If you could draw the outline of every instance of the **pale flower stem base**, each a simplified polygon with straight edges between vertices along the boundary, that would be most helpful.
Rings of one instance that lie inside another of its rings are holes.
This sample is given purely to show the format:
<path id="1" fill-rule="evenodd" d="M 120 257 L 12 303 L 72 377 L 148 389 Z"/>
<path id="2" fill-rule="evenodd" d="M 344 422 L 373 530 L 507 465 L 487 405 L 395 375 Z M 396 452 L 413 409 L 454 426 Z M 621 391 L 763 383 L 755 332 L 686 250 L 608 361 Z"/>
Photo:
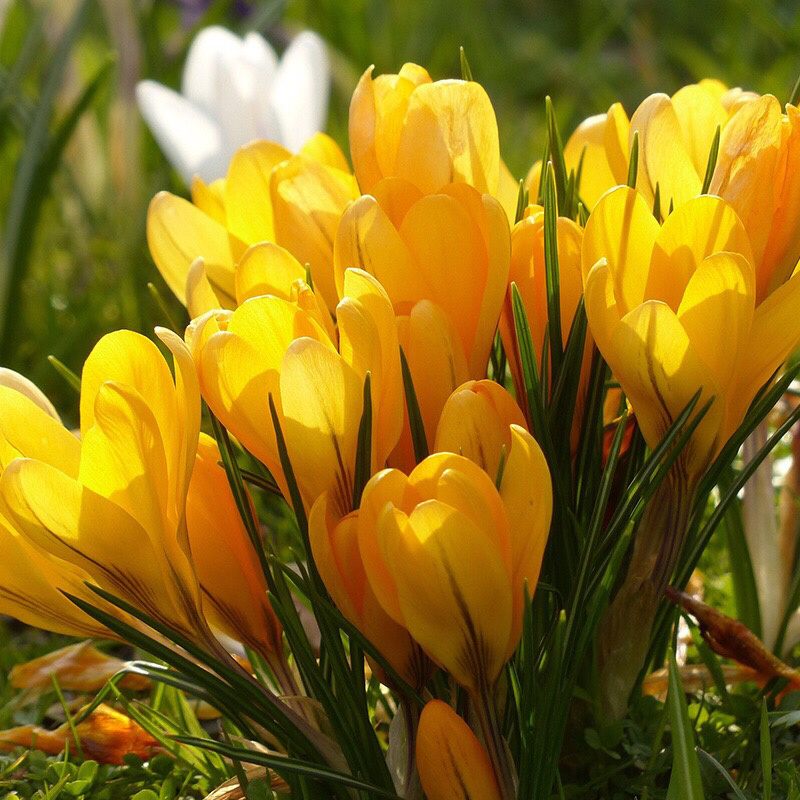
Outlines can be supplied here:
<path id="1" fill-rule="evenodd" d="M 607 611 L 599 629 L 598 644 L 600 718 L 609 721 L 619 720 L 625 715 L 630 694 L 646 659 L 653 623 L 666 586 L 675 568 L 686 533 L 693 494 L 693 488 L 682 472 L 675 467 L 659 486 L 644 512 L 636 537 L 631 562 L 624 582 Z"/>
<path id="2" fill-rule="evenodd" d="M 481 692 L 475 692 L 470 694 L 483 734 L 484 743 L 498 786 L 502 800 L 515 800 L 516 796 L 515 782 L 516 784 L 515 771 L 503 738 L 494 701 L 494 695 L 491 689 L 487 688 Z"/>

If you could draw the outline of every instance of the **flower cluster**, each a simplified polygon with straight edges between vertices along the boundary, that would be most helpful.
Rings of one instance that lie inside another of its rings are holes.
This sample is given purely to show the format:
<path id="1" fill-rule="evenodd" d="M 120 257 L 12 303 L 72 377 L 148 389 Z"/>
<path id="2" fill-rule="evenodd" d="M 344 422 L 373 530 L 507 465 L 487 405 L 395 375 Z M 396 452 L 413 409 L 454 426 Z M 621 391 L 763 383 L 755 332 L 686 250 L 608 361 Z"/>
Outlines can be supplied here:
<path id="1" fill-rule="evenodd" d="M 174 364 L 174 376 L 156 343 L 124 330 L 102 338 L 82 368 L 80 437 L 65 428 L 47 399 L 23 377 L 4 372 L 0 384 L 0 533 L 4 547 L 0 608 L 34 625 L 80 635 L 119 637 L 119 624 L 215 657 L 231 670 L 231 638 L 268 664 L 278 695 L 321 694 L 287 653 L 284 618 L 267 598 L 281 594 L 257 525 L 253 485 L 284 498 L 296 513 L 306 550 L 297 563 L 321 630 L 335 605 L 356 662 L 362 637 L 373 673 L 401 703 L 416 745 L 416 766 L 399 781 L 404 792 L 417 773 L 429 800 L 452 797 L 512 798 L 518 775 L 498 710 L 498 683 L 516 680 L 520 660 L 537 658 L 523 635 L 549 540 L 571 536 L 566 485 L 585 492 L 583 442 L 598 432 L 590 419 L 598 391 L 616 417 L 621 395 L 605 388 L 603 361 L 625 396 L 647 447 L 655 452 L 683 416 L 685 440 L 643 515 L 628 571 L 599 628 L 598 659 L 607 713 L 618 715 L 642 666 L 660 598 L 678 563 L 697 487 L 742 423 L 751 404 L 800 342 L 800 171 L 800 118 L 795 107 L 707 81 L 646 99 L 629 119 L 619 104 L 581 124 L 562 150 L 552 134 L 547 158 L 518 187 L 500 156 L 497 120 L 487 93 L 473 80 L 432 81 L 425 68 L 406 63 L 397 75 L 362 75 L 350 105 L 350 159 L 323 133 L 287 145 L 258 138 L 235 150 L 223 178 L 194 175 L 190 201 L 162 191 L 150 204 L 146 231 L 153 260 L 192 320 L 183 333 L 156 329 Z M 273 696 L 285 717 L 338 769 L 343 767 L 324 726 L 305 705 Z M 201 399 L 208 406 L 218 441 L 201 432 Z M 240 59 L 268 59 L 255 41 L 245 41 Z M 248 491 L 234 460 L 237 454 L 251 466 Z"/>

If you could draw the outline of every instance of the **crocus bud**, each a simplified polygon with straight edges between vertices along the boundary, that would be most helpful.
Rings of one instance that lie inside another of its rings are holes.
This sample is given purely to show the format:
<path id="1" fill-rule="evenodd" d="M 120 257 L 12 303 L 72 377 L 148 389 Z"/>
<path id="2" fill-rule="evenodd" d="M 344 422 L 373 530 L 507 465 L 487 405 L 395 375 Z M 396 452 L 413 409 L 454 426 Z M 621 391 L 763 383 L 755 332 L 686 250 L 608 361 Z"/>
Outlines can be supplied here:
<path id="1" fill-rule="evenodd" d="M 373 79 L 371 66 L 362 76 L 351 100 L 349 128 L 351 153 L 355 171 L 362 193 L 369 193 L 382 178 L 395 176 L 408 180 L 426 194 L 436 193 L 447 183 L 466 182 L 482 193 L 496 194 L 500 175 L 499 139 L 495 114 L 485 90 L 474 81 L 446 80 L 434 82 L 423 68 L 413 64 L 405 64 L 397 75 L 382 75 Z"/>
<path id="2" fill-rule="evenodd" d="M 465 721 L 447 704 L 439 700 L 432 700 L 426 704 L 420 717 L 416 743 L 416 760 L 422 786 L 428 800 L 500 800 L 501 796 L 487 753 Z"/>

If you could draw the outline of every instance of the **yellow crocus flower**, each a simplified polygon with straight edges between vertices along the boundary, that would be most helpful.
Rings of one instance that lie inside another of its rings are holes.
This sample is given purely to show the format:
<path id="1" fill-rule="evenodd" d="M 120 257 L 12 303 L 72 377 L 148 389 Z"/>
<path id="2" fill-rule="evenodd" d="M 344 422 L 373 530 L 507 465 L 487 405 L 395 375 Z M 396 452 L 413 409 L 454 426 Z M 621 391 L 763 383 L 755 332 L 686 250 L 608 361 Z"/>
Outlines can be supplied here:
<path id="1" fill-rule="evenodd" d="M 550 521 L 551 498 L 549 474 L 539 447 L 523 428 L 511 426 L 512 445 L 499 491 L 487 473 L 464 456 L 441 452 L 424 459 L 408 476 L 397 470 L 386 470 L 371 478 L 364 491 L 358 521 L 359 548 L 370 585 L 385 611 L 415 638 L 435 662 L 445 667 L 464 688 L 484 694 L 494 683 L 501 668 L 515 650 L 520 637 L 526 581 L 532 594 L 536 584 Z"/>
<path id="2" fill-rule="evenodd" d="M 645 511 L 625 581 L 611 605 L 601 629 L 599 656 L 602 703 L 606 714 L 618 719 L 626 706 L 628 695 L 645 657 L 647 637 L 661 597 L 679 556 L 698 480 L 739 425 L 751 401 L 800 342 L 800 272 L 756 305 L 756 276 L 749 236 L 734 210 L 721 198 L 706 195 L 692 198 L 675 209 L 660 227 L 641 194 L 627 187 L 618 187 L 602 197 L 587 223 L 583 245 L 586 314 L 596 343 L 631 403 L 645 441 L 653 449 L 696 393 L 701 392 L 697 410 L 714 399 Z"/>
<path id="3" fill-rule="evenodd" d="M 362 76 L 351 99 L 349 124 L 350 148 L 356 177 L 363 193 L 372 193 L 373 187 L 385 177 L 398 177 L 409 181 L 425 194 L 438 193 L 445 185 L 455 182 L 466 182 L 482 193 L 496 194 L 500 177 L 499 137 L 495 114 L 485 90 L 476 82 L 457 80 L 432 81 L 425 68 L 407 62 L 396 75 L 382 75 L 373 79 L 371 66 Z"/>
<path id="4" fill-rule="evenodd" d="M 466 382 L 452 394 L 444 406 L 436 435 L 435 450 L 463 455 L 481 467 L 497 486 L 508 516 L 512 553 L 512 579 L 514 597 L 524 595 L 526 582 L 530 595 L 534 592 L 548 536 L 552 514 L 552 484 L 548 466 L 541 448 L 526 428 L 523 416 L 516 401 L 505 388 L 490 380 Z M 521 632 L 523 607 L 515 604 L 511 640 L 516 643 Z"/>
<path id="5" fill-rule="evenodd" d="M 719 156 L 709 191 L 726 199 L 737 212 L 750 236 L 756 269 L 756 298 L 759 303 L 788 279 L 800 258 L 800 191 L 796 177 L 800 168 L 800 116 L 796 107 L 788 105 L 784 115 L 776 98 L 771 95 L 765 95 L 744 105 L 722 131 Z"/>
<path id="6" fill-rule="evenodd" d="M 770 323 L 765 310 L 755 308 L 755 277 L 749 238 L 734 210 L 718 197 L 699 196 L 678 207 L 660 227 L 642 197 L 632 189 L 621 186 L 601 198 L 587 225 L 583 246 L 583 264 L 587 315 L 594 339 L 631 402 L 646 442 L 653 448 L 693 396 L 702 386 L 701 407 L 711 396 L 716 398 L 695 432 L 683 459 L 688 476 L 700 475 L 739 422 L 754 393 L 791 351 L 780 342 L 765 340 L 758 334 Z M 761 354 L 755 356 L 755 341 Z"/>
<path id="7" fill-rule="evenodd" d="M 220 465 L 220 454 L 214 439 L 201 432 L 186 502 L 186 519 L 191 556 L 201 590 L 204 615 L 213 627 L 265 656 L 271 664 L 282 663 L 282 655 L 281 628 L 268 601 L 266 581 L 231 492 L 225 471 Z"/>
<path id="8" fill-rule="evenodd" d="M 460 453 L 477 464 L 491 477 L 498 478 L 512 445 L 511 425 L 524 429 L 526 425 L 524 417 L 516 401 L 507 390 L 494 381 L 485 379 L 480 381 L 467 381 L 451 394 L 443 408 L 437 430 L 434 451 Z"/>
<path id="9" fill-rule="evenodd" d="M 397 673 L 412 687 L 421 689 L 431 674 L 432 664 L 405 628 L 389 616 L 378 602 L 367 578 L 358 544 L 358 510 L 339 518 L 329 492 L 325 492 L 314 504 L 309 515 L 309 534 L 314 562 L 327 589 L 340 611 L 378 650 Z M 370 659 L 373 670 L 384 684 L 392 684 L 380 666 Z"/>
<path id="10" fill-rule="evenodd" d="M 451 321 L 466 356 L 469 377 L 476 379 L 484 377 L 506 287 L 510 254 L 509 227 L 504 211 L 495 199 L 463 183 L 446 185 L 436 194 L 424 196 L 413 186 L 402 179 L 388 179 L 374 188 L 374 196 L 364 196 L 350 206 L 343 217 L 337 233 L 334 255 L 337 286 L 341 296 L 344 271 L 349 267 L 358 267 L 374 275 L 384 286 L 398 316 L 407 315 L 420 300 L 428 300 L 437 305 Z"/>
<path id="11" fill-rule="evenodd" d="M 199 591 L 190 558 L 185 517 L 185 500 L 194 461 L 201 418 L 197 380 L 189 352 L 176 335 L 160 329 L 159 336 L 175 357 L 176 380 L 154 343 L 140 335 L 124 330 L 104 336 L 92 351 L 83 369 L 81 399 L 82 444 L 64 446 L 55 463 L 30 451 L 6 464 L 0 484 L 4 510 L 18 532 L 40 549 L 88 574 L 97 584 L 169 626 L 199 641 L 206 637 L 207 628 L 200 617 Z"/>
<path id="12" fill-rule="evenodd" d="M 481 693 L 491 688 L 515 643 L 510 641 L 514 605 L 522 605 L 523 596 L 513 597 L 510 530 L 505 508 L 492 480 L 470 460 L 456 454 L 436 454 L 423 460 L 408 477 L 396 470 L 386 470 L 373 477 L 364 489 L 358 523 L 359 546 L 371 587 L 386 612 L 418 641 L 435 662 L 445 667 L 464 688 Z"/>
<path id="13" fill-rule="evenodd" d="M 207 186 L 197 179 L 192 184 L 192 203 L 165 191 L 155 195 L 148 210 L 147 237 L 152 257 L 168 285 L 182 303 L 187 304 L 187 282 L 191 265 L 199 258 L 203 258 L 203 271 L 219 308 L 236 308 L 235 274 L 237 265 L 250 245 L 270 241 L 286 247 L 304 264 L 309 264 L 320 293 L 331 311 L 337 305 L 332 273 L 332 243 L 341 214 L 348 203 L 359 196 L 356 183 L 339 148 L 324 134 L 317 134 L 294 156 L 278 144 L 256 140 L 237 151 L 230 164 L 226 178 Z"/>
<path id="14" fill-rule="evenodd" d="M 267 401 L 273 396 L 295 475 L 307 509 L 324 491 L 333 490 L 341 516 L 351 511 L 356 447 L 366 373 L 371 373 L 373 471 L 382 467 L 400 435 L 404 405 L 396 325 L 391 305 L 381 285 L 371 276 L 359 270 L 348 270 L 344 278 L 345 298 L 337 305 L 338 347 L 303 304 L 271 295 L 250 298 L 234 312 L 208 313 L 186 331 L 197 367 L 203 395 L 212 411 L 237 439 L 267 467 L 283 490 L 287 493 Z"/>
<path id="15" fill-rule="evenodd" d="M 439 700 L 432 700 L 426 704 L 420 717 L 416 743 L 416 761 L 422 787 L 428 800 L 501 800 L 502 796 L 486 751 L 465 721 L 447 704 Z"/>
<path id="16" fill-rule="evenodd" d="M 93 597 L 83 584 L 90 577 L 82 570 L 63 563 L 57 563 L 27 541 L 19 532 L 0 500 L 0 547 L 4 555 L 0 567 L 0 611 L 33 626 L 71 635 L 113 638 L 112 633 L 81 611 L 66 598 L 62 591 L 87 599 Z M 0 473 L 16 458 L 38 458 L 72 475 L 77 474 L 80 454 L 80 442 L 62 424 L 50 400 L 30 381 L 12 370 L 0 369 Z"/>

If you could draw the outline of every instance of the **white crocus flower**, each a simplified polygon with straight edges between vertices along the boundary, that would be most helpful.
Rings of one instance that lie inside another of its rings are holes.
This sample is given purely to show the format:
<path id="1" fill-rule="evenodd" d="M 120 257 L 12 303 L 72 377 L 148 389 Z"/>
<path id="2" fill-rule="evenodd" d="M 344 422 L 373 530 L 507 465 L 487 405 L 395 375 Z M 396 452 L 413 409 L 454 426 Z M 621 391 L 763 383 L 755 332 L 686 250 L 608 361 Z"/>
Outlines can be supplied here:
<path id="1" fill-rule="evenodd" d="M 192 42 L 183 71 L 181 94 L 148 79 L 137 84 L 137 100 L 141 113 L 166 157 L 188 184 L 196 173 L 207 183 L 224 176 L 231 158 L 238 148 L 256 138 L 275 141 L 294 151 L 325 125 L 330 84 L 330 69 L 324 41 L 312 32 L 301 32 L 291 43 L 280 60 L 264 38 L 253 31 L 241 38 L 223 27 L 213 26 L 202 30 Z"/>

